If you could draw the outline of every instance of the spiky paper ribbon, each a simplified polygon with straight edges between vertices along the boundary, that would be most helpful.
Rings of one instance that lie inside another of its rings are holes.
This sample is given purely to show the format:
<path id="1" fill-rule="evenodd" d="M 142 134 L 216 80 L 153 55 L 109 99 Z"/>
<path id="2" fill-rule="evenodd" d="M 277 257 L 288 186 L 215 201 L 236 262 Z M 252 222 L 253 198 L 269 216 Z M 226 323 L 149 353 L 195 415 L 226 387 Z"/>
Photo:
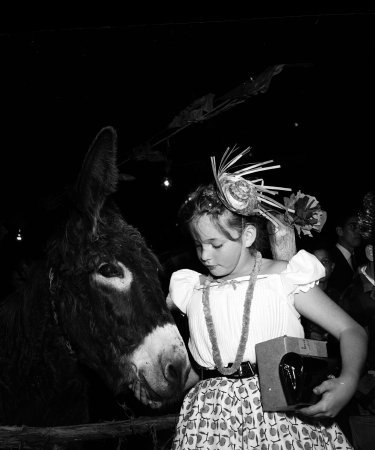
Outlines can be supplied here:
<path id="1" fill-rule="evenodd" d="M 229 172 L 230 168 L 234 169 L 234 164 L 251 150 L 250 146 L 233 157 L 238 150 L 238 146 L 231 148 L 227 148 L 222 158 L 218 170 L 216 167 L 216 161 L 214 156 L 211 157 L 211 163 L 220 198 L 223 203 L 229 210 L 242 215 L 261 214 L 276 225 L 282 225 L 278 219 L 274 215 L 278 209 L 294 213 L 294 209 L 289 209 L 271 197 L 277 194 L 279 190 L 287 191 L 291 191 L 290 188 L 270 186 L 264 185 L 264 180 L 260 178 L 250 180 L 245 178 L 258 172 L 273 169 L 280 168 L 280 165 L 266 166 L 268 164 L 273 163 L 273 160 L 252 164 L 235 171 Z"/>

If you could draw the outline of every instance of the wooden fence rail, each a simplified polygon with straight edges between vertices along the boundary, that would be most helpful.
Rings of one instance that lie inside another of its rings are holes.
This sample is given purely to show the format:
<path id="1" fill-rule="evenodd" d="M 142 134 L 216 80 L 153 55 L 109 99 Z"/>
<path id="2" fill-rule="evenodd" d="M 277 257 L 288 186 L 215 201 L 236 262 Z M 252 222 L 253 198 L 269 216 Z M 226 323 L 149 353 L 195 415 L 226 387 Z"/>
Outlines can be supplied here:
<path id="1" fill-rule="evenodd" d="M 0 448 L 4 449 L 9 448 L 20 448 L 25 449 L 37 446 L 44 447 L 47 445 L 57 444 L 57 447 L 68 443 L 125 437 L 128 436 L 166 430 L 171 430 L 175 427 L 177 419 L 177 414 L 168 414 L 168 415 L 149 417 L 141 417 L 128 420 L 98 423 L 93 423 L 70 426 L 46 427 L 45 428 L 24 426 L 19 427 L 11 426 L 0 426 Z"/>

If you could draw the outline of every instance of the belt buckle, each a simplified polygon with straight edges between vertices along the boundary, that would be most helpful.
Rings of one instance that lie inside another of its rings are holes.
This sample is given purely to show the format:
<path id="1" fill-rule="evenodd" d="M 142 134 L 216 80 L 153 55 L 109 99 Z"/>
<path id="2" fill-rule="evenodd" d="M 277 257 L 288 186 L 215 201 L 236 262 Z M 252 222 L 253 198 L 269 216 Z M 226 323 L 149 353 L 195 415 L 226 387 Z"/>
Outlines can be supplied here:
<path id="1" fill-rule="evenodd" d="M 243 372 L 242 365 L 241 363 L 238 369 L 238 375 L 241 379 L 243 376 Z"/>
<path id="2" fill-rule="evenodd" d="M 248 361 L 243 364 L 246 364 L 246 368 L 244 376 L 248 377 L 252 377 L 255 376 L 255 372 L 254 371 L 253 366 L 250 361 Z M 243 370 L 241 366 L 241 371 L 243 374 Z"/>

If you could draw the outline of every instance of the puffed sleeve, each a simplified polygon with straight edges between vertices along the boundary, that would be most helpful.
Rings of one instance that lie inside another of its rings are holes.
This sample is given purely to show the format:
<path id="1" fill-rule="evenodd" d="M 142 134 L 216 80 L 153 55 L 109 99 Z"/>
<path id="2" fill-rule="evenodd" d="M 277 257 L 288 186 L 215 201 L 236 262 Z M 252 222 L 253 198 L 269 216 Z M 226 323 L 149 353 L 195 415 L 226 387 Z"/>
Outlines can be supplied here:
<path id="1" fill-rule="evenodd" d="M 187 307 L 195 286 L 199 285 L 199 279 L 200 275 L 198 272 L 188 269 L 182 269 L 173 273 L 170 280 L 169 291 L 167 298 L 167 303 L 169 306 L 174 305 L 178 307 L 182 313 L 186 314 Z"/>
<path id="2" fill-rule="evenodd" d="M 285 270 L 281 274 L 282 281 L 287 294 L 294 294 L 300 292 L 306 292 L 317 284 L 318 280 L 325 275 L 325 268 L 315 256 L 305 250 L 301 250 L 291 258 Z"/>

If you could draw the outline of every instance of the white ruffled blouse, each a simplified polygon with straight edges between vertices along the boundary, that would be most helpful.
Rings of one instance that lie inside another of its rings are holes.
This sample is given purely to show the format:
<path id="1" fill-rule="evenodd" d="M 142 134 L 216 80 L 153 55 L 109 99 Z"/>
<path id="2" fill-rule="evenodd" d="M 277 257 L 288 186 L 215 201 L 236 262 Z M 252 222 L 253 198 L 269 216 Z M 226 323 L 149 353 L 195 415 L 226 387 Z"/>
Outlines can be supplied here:
<path id="1" fill-rule="evenodd" d="M 243 360 L 255 362 L 255 344 L 274 338 L 285 335 L 304 338 L 304 331 L 300 320 L 300 316 L 294 306 L 294 294 L 300 292 L 306 292 L 315 285 L 320 278 L 324 276 L 325 270 L 323 266 L 317 258 L 304 250 L 300 250 L 288 263 L 286 268 L 279 274 L 258 275 L 254 290 L 250 313 L 249 335 Z M 200 283 L 200 273 L 189 269 L 182 269 L 173 273 L 170 282 L 168 302 L 173 302 L 188 318 L 190 334 L 188 346 L 194 359 L 201 366 L 211 369 L 215 367 L 212 355 L 212 350 L 203 310 L 202 294 L 204 285 Z M 232 280 L 221 282 L 212 282 L 210 286 L 210 305 L 219 348 L 224 366 L 234 361 L 241 337 L 243 313 L 246 290 L 248 286 L 249 276 L 244 276 Z"/>

